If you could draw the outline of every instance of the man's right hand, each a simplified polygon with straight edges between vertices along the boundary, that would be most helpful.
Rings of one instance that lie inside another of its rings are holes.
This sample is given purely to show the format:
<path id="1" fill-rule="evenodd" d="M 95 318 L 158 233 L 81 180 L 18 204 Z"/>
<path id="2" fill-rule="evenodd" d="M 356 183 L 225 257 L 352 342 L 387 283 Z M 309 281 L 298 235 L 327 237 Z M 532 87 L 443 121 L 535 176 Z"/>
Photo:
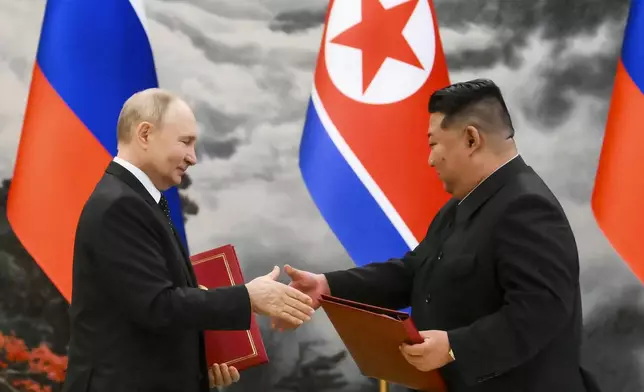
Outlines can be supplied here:
<path id="1" fill-rule="evenodd" d="M 320 305 L 319 299 L 322 294 L 330 295 L 330 289 L 326 277 L 322 274 L 316 274 L 306 271 L 296 269 L 287 264 L 284 269 L 291 279 L 292 280 L 289 286 L 309 296 L 312 300 L 312 305 L 313 309 L 317 309 Z M 299 324 L 290 323 L 287 321 L 273 318 L 271 324 L 274 329 L 284 330 L 297 328 Z"/>
<path id="2" fill-rule="evenodd" d="M 276 280 L 281 270 L 276 266 L 271 273 L 257 278 L 253 280 L 246 285 L 250 298 L 252 311 L 256 313 L 272 317 L 275 320 L 279 320 L 290 325 L 300 326 L 304 321 L 309 321 L 314 312 L 312 305 L 312 299 L 307 295 L 294 288 L 281 283 Z"/>

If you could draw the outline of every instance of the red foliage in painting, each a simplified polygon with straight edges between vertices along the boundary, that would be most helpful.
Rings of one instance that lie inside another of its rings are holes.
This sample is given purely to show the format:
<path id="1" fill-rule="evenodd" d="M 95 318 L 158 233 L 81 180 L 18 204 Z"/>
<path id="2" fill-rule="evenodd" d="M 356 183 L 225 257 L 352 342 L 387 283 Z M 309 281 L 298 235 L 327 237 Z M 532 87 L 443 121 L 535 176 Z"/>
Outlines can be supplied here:
<path id="1" fill-rule="evenodd" d="M 22 391 L 29 392 L 52 392 L 51 386 L 43 386 L 35 381 L 31 380 L 17 380 L 12 383 L 12 385 Z"/>
<path id="2" fill-rule="evenodd" d="M 0 381 L 5 381 L 20 391 L 29 392 L 52 392 L 52 385 L 59 385 L 64 381 L 67 364 L 67 357 L 54 354 L 45 344 L 41 344 L 37 347 L 29 349 L 23 340 L 13 334 L 5 335 L 0 331 Z M 45 380 L 45 382 L 39 382 L 35 380 Z"/>

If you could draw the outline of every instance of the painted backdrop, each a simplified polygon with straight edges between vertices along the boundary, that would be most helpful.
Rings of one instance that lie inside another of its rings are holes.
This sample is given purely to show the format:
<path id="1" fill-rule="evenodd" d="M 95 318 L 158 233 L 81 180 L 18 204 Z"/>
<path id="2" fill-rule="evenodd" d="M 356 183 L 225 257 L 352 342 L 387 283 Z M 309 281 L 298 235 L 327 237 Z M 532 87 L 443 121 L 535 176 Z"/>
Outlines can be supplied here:
<path id="1" fill-rule="evenodd" d="M 182 188 L 190 248 L 193 254 L 227 242 L 236 244 L 247 279 L 269 272 L 272 266 L 287 263 L 316 272 L 349 267 L 353 264 L 319 214 L 305 188 L 298 169 L 298 149 L 327 3 L 323 0 L 148 0 L 149 30 L 161 85 L 182 95 L 194 109 L 203 134 L 198 153 L 201 163 L 189 171 L 190 179 Z M 539 0 L 434 0 L 452 82 L 478 77 L 491 77 L 502 87 L 517 129 L 517 142 L 524 157 L 544 178 L 563 203 L 576 233 L 581 256 L 585 327 L 584 360 L 607 391 L 643 391 L 644 289 L 604 239 L 592 216 L 589 201 L 628 4 L 626 0 Z M 7 223 L 4 208 L 13 168 L 44 7 L 44 0 L 4 0 L 0 2 L 0 286 L 0 391 L 23 390 L 39 385 L 57 390 L 64 369 L 68 331 L 66 304 L 17 242 Z M 242 380 L 230 391 L 376 391 L 376 383 L 361 376 L 321 311 L 313 321 L 292 334 L 273 334 L 261 319 L 271 364 L 243 374 Z M 63 177 L 73 173 L 53 173 Z"/>

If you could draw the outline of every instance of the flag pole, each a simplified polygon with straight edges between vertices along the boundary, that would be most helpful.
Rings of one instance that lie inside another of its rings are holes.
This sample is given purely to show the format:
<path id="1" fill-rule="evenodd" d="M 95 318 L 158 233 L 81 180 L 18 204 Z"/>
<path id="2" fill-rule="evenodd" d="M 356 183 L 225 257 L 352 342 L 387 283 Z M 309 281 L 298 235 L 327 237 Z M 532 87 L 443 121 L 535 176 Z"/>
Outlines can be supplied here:
<path id="1" fill-rule="evenodd" d="M 388 386 L 387 382 L 384 380 L 379 380 L 379 392 L 388 392 L 389 389 Z"/>

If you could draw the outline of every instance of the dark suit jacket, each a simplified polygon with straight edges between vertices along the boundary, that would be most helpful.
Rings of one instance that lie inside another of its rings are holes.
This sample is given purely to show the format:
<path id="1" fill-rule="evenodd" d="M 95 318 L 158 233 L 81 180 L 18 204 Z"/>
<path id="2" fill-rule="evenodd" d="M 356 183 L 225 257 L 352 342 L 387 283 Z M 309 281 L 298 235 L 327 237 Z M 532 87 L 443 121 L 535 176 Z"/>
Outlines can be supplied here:
<path id="1" fill-rule="evenodd" d="M 412 307 L 412 318 L 419 330 L 446 330 L 456 359 L 441 370 L 451 392 L 585 392 L 579 363 L 582 321 L 578 255 L 574 236 L 563 210 L 555 197 L 541 179 L 520 157 L 516 157 L 483 182 L 460 204 L 452 198 L 434 218 L 423 241 L 401 259 L 325 274 L 333 295 L 395 309 Z"/>
<path id="2" fill-rule="evenodd" d="M 160 208 L 138 179 L 119 164 L 112 162 L 86 203 L 79 220 L 75 242 L 73 269 L 73 289 L 70 309 L 71 325 L 67 375 L 63 392 L 118 392 L 169 391 L 208 392 L 207 366 L 205 361 L 202 329 L 249 330 L 251 311 L 248 293 L 244 285 L 208 291 L 199 289 L 187 254 Z"/>

